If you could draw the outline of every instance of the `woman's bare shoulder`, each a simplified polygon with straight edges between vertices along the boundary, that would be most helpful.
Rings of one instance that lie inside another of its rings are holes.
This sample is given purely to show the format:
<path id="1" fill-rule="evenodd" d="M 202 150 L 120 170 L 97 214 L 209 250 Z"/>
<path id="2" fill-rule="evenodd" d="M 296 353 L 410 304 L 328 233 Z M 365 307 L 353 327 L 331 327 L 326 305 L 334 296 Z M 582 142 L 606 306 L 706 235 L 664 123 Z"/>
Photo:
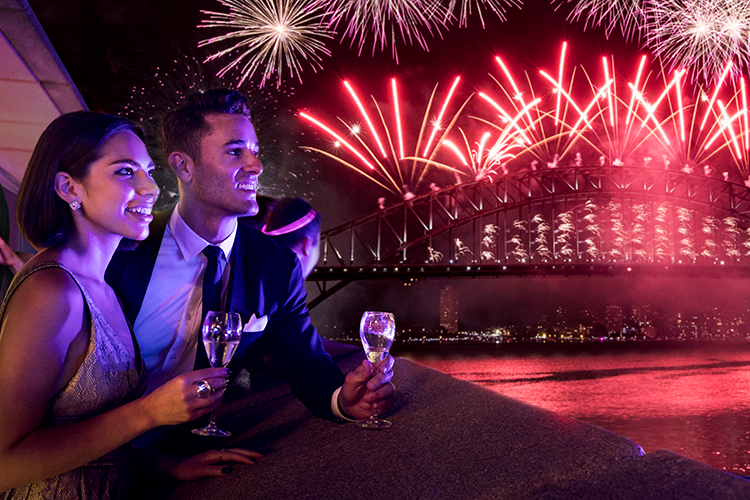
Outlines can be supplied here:
<path id="1" fill-rule="evenodd" d="M 45 330 L 40 334 L 48 338 L 61 334 L 70 342 L 79 332 L 83 323 L 83 317 L 85 302 L 80 290 L 73 279 L 65 270 L 58 267 L 48 267 L 34 272 L 25 278 L 21 284 L 17 287 L 8 302 L 1 326 L 3 332 L 12 331 L 17 328 L 28 333 L 27 325 L 34 324 L 47 327 L 37 329 Z M 57 325 L 57 328 L 49 328 L 49 325 Z"/>

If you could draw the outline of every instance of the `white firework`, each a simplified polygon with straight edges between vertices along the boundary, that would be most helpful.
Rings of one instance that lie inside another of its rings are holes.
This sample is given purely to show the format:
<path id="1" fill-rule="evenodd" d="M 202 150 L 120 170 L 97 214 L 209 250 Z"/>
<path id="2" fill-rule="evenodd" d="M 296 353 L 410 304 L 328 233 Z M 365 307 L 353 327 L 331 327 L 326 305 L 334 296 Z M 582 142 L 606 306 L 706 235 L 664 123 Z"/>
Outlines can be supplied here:
<path id="1" fill-rule="evenodd" d="M 320 22 L 326 11 L 314 0 L 217 0 L 231 11 L 227 12 L 200 11 L 211 17 L 202 21 L 198 28 L 219 28 L 231 31 L 200 42 L 197 46 L 202 47 L 210 44 L 228 42 L 234 44 L 208 57 L 206 62 L 226 56 L 233 57 L 232 61 L 219 71 L 218 76 L 222 77 L 235 68 L 240 71 L 238 88 L 258 71 L 262 71 L 261 87 L 276 73 L 277 88 L 281 85 L 284 69 L 288 69 L 292 78 L 296 75 L 301 83 L 302 61 L 308 63 L 314 71 L 322 68 L 320 54 L 332 55 L 325 45 L 325 40 L 334 38 L 331 29 Z"/>
<path id="2" fill-rule="evenodd" d="M 568 16 L 568 21 L 584 20 L 584 28 L 604 26 L 605 35 L 608 39 L 612 32 L 618 27 L 626 39 L 632 39 L 641 29 L 644 22 L 642 0 L 579 0 Z M 565 3 L 570 3 L 571 0 L 554 0 L 558 8 Z"/>
<path id="3" fill-rule="evenodd" d="M 480 19 L 483 30 L 485 27 L 485 23 L 482 10 L 492 11 L 502 22 L 506 20 L 505 14 L 508 7 L 514 7 L 521 8 L 522 1 L 518 0 L 461 0 L 460 15 L 456 16 L 459 20 L 459 27 L 468 26 L 468 18 L 472 13 L 473 7 Z M 453 13 L 459 0 L 451 0 L 448 6 L 448 12 Z"/>
<path id="4" fill-rule="evenodd" d="M 750 63 L 750 0 L 651 0 L 644 6 L 644 14 L 646 21 L 644 26 L 645 44 L 656 56 L 661 57 L 667 67 L 674 69 L 687 68 L 693 78 L 700 77 L 707 82 L 713 82 L 721 74 L 728 61 L 732 63 L 735 76 Z"/>
<path id="5" fill-rule="evenodd" d="M 458 238 L 455 238 L 454 241 L 456 249 L 456 255 L 458 256 L 462 256 L 466 254 L 473 255 L 474 255 L 473 251 L 467 246 Z"/>
<path id="6" fill-rule="evenodd" d="M 441 29 L 445 29 L 452 16 L 451 12 L 443 5 L 442 0 L 317 0 L 316 5 L 326 9 L 325 20 L 328 27 L 335 30 L 341 23 L 345 28 L 340 39 L 351 39 L 351 45 L 357 44 L 360 54 L 368 41 L 369 35 L 373 38 L 373 54 L 379 44 L 381 52 L 390 44 L 393 58 L 398 62 L 397 43 L 402 42 L 411 45 L 418 43 L 425 51 L 429 50 L 425 34 L 442 37 Z"/>
<path id="7" fill-rule="evenodd" d="M 428 247 L 429 257 L 430 262 L 440 262 L 443 258 L 443 253 L 436 250 L 432 247 Z"/>

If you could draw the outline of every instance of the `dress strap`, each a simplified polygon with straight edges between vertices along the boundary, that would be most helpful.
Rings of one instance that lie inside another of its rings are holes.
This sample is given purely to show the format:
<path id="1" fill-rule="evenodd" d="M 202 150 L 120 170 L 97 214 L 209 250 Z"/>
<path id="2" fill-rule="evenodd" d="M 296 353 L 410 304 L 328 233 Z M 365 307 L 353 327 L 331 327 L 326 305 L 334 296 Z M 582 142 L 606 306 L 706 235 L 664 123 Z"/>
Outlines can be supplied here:
<path id="1" fill-rule="evenodd" d="M 47 261 L 35 264 L 30 267 L 21 269 L 14 278 L 7 292 L 0 309 L 0 322 L 4 316 L 9 299 L 15 291 L 28 276 L 40 270 L 51 268 L 56 268 L 61 269 L 67 273 L 78 287 L 85 299 L 90 316 L 92 322 L 96 322 L 105 326 L 111 329 L 109 323 L 96 305 L 86 289 L 74 273 L 63 264 L 57 261 Z M 129 321 L 126 321 L 130 332 L 135 354 L 136 366 L 140 374 L 143 370 L 144 366 L 139 346 L 132 327 Z"/>

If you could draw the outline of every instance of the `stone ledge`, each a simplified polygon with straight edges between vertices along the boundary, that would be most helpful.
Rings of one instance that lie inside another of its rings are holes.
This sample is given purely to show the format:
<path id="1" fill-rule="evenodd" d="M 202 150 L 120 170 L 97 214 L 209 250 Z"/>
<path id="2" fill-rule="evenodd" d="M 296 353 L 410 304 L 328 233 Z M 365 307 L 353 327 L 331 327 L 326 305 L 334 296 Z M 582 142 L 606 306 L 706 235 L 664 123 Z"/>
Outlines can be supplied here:
<path id="1" fill-rule="evenodd" d="M 235 433 L 229 440 L 217 441 L 199 438 L 190 441 L 191 452 L 213 447 L 244 447 L 264 453 L 266 457 L 255 466 L 237 466 L 231 475 L 180 484 L 172 483 L 146 489 L 149 498 L 210 499 L 358 499 L 374 497 L 379 500 L 416 498 L 467 499 L 529 499 L 607 470 L 641 455 L 643 451 L 638 445 L 621 436 L 502 395 L 403 359 L 396 359 L 394 381 L 397 391 L 394 408 L 388 415 L 394 426 L 386 431 L 364 431 L 350 423 L 342 424 L 314 418 L 304 406 L 292 397 L 286 385 L 262 384 L 264 389 L 222 406 L 218 425 Z M 357 353 L 338 362 L 345 372 L 361 363 L 364 355 Z"/>
<path id="2" fill-rule="evenodd" d="M 539 496 L 534 500 L 600 500 L 605 499 L 622 500 L 738 500 L 750 498 L 750 482 L 741 477 L 721 471 L 700 462 L 687 458 L 666 450 L 659 450 L 617 465 L 599 474 L 572 483 L 557 490 L 548 492 Z"/>

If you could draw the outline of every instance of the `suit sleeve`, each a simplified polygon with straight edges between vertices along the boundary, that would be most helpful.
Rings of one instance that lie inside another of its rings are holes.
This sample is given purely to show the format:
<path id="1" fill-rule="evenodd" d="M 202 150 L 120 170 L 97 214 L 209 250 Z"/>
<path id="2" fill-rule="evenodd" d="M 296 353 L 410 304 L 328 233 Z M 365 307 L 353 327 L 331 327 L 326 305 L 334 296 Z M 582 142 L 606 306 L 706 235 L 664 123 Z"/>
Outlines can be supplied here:
<path id="1" fill-rule="evenodd" d="M 276 374 L 289 383 L 295 397 L 308 407 L 314 415 L 324 418 L 334 419 L 331 409 L 331 399 L 333 392 L 344 383 L 344 375 L 325 350 L 320 337 L 312 324 L 306 302 L 307 296 L 300 266 L 296 258 L 292 258 L 287 273 L 278 273 L 282 276 L 287 275 L 284 297 L 280 300 L 278 309 L 270 316 L 266 334 L 269 343 L 266 347 L 273 360 L 273 367 Z"/>

